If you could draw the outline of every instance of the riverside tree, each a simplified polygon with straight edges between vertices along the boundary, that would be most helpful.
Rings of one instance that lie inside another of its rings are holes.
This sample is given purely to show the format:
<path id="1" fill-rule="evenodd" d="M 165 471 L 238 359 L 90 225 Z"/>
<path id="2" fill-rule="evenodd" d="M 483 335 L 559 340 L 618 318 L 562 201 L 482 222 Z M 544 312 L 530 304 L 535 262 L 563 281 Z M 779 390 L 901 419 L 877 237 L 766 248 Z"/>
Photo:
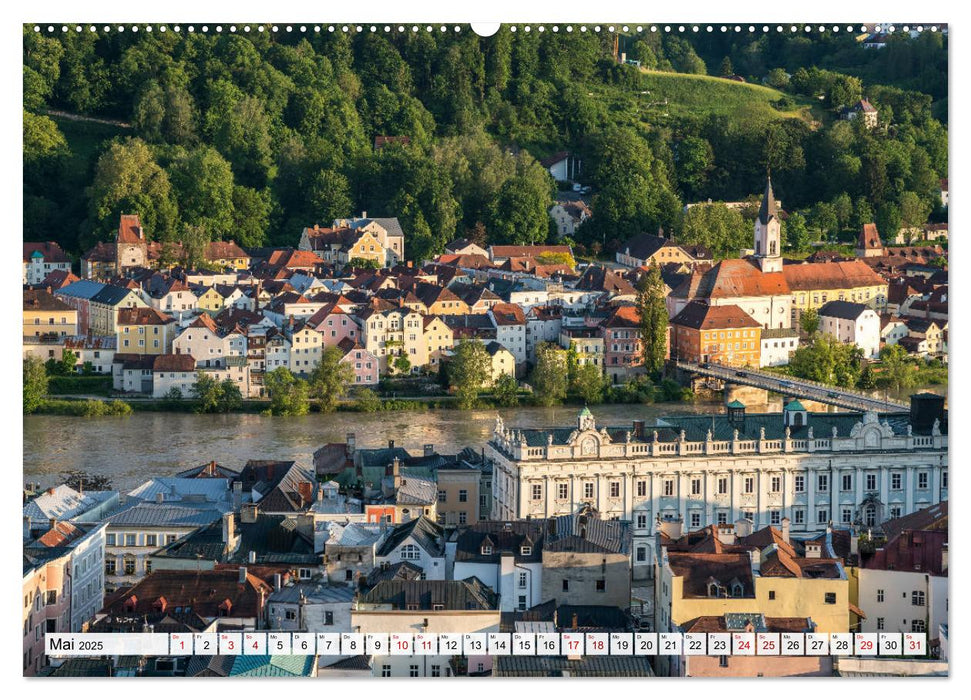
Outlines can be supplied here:
<path id="1" fill-rule="evenodd" d="M 447 370 L 450 383 L 454 388 L 461 409 L 470 409 L 475 407 L 479 395 L 490 378 L 491 370 L 491 362 L 489 354 L 482 342 L 476 339 L 463 339 L 456 345 L 452 356 L 447 365 Z"/>
<path id="2" fill-rule="evenodd" d="M 665 304 L 665 287 L 659 267 L 653 263 L 650 269 L 638 282 L 637 289 L 636 305 L 640 321 L 640 338 L 642 345 L 643 364 L 646 372 L 654 377 L 660 373 L 665 359 L 667 340 L 668 315 Z"/>

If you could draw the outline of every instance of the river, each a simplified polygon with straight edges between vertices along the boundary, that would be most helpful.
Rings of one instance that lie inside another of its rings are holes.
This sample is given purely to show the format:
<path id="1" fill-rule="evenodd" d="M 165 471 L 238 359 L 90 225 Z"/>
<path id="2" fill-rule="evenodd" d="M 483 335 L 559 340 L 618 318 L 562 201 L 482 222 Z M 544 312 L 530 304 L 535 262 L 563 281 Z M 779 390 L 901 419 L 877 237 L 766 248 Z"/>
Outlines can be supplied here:
<path id="1" fill-rule="evenodd" d="M 376 413 L 343 412 L 292 417 L 273 417 L 254 414 L 204 415 L 180 413 L 144 412 L 125 417 L 24 416 L 24 482 L 38 482 L 43 488 L 61 483 L 60 472 L 77 469 L 110 477 L 115 489 L 128 490 L 155 476 L 168 476 L 212 460 L 237 470 L 249 459 L 299 459 L 310 467 L 314 450 L 329 442 L 344 442 L 348 432 L 354 432 L 359 447 L 380 447 L 390 440 L 418 455 L 426 443 L 445 455 L 468 447 L 483 448 L 494 426 L 496 411 L 430 410 Z M 636 419 L 650 420 L 660 415 L 723 411 L 723 403 L 697 400 L 689 403 L 629 404 L 598 405 L 592 409 L 599 425 L 625 425 Z M 548 427 L 574 424 L 577 407 L 523 407 L 499 410 L 508 427 Z M 781 410 L 781 396 L 770 394 L 768 404 L 748 407 L 756 412 Z M 947 386 L 933 386 L 900 393 L 905 394 L 926 390 L 945 394 Z M 891 397 L 906 401 L 907 396 Z"/>
<path id="2" fill-rule="evenodd" d="M 201 415 L 178 413 L 146 412 L 123 417 L 24 416 L 24 481 L 47 487 L 60 483 L 60 472 L 77 469 L 109 476 L 115 489 L 129 490 L 153 476 L 167 476 L 212 460 L 237 470 L 249 459 L 298 459 L 310 466 L 312 453 L 327 442 L 344 442 L 348 432 L 354 432 L 358 447 L 381 447 L 391 440 L 415 454 L 421 454 L 423 445 L 432 443 L 441 454 L 455 453 L 465 447 L 483 448 L 495 424 L 496 410 L 433 410 L 362 414 L 347 412 L 290 417 L 272 417 L 253 414 Z M 696 402 L 690 403 L 642 405 L 603 405 L 592 408 L 598 424 L 619 425 L 641 418 L 648 420 L 660 415 L 721 410 L 719 404 Z M 575 423 L 577 407 L 538 408 L 527 407 L 499 410 L 508 427 L 566 426 Z"/>

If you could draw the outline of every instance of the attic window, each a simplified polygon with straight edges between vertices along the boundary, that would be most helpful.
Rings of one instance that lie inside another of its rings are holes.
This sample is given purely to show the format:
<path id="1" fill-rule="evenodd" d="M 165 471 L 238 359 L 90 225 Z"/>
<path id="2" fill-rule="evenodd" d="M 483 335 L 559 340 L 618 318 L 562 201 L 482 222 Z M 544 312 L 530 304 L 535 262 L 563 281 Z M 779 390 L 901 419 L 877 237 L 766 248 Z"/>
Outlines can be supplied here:
<path id="1" fill-rule="evenodd" d="M 438 604 L 433 604 L 432 609 L 434 611 L 442 611 L 445 609 L 443 604 L 437 603 Z"/>
<path id="2" fill-rule="evenodd" d="M 526 556 L 527 556 L 531 555 L 532 551 L 532 547 L 530 546 L 526 545 L 522 546 L 520 551 L 521 555 Z"/>
<path id="3" fill-rule="evenodd" d="M 492 546 L 487 545 L 483 545 L 481 548 L 481 554 L 484 555 L 491 555 L 493 551 L 493 550 Z"/>
<path id="4" fill-rule="evenodd" d="M 742 597 L 744 592 L 743 586 L 739 583 L 732 584 L 732 597 Z"/>
<path id="5" fill-rule="evenodd" d="M 406 609 L 411 611 L 415 611 L 419 609 L 419 606 L 416 604 L 407 604 Z"/>

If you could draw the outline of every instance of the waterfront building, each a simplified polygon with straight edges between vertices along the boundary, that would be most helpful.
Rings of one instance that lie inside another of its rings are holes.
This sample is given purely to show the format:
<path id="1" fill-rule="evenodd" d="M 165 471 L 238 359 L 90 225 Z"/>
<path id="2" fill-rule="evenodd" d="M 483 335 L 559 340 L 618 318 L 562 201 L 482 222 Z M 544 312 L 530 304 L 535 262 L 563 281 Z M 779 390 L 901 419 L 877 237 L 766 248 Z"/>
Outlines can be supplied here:
<path id="1" fill-rule="evenodd" d="M 870 527 L 947 499 L 948 460 L 947 418 L 942 397 L 913 396 L 911 412 L 878 414 L 869 412 L 810 413 L 794 401 L 781 413 L 747 414 L 743 405 L 734 401 L 723 415 L 662 416 L 649 424 L 639 419 L 626 426 L 598 426 L 589 408 L 582 409 L 574 426 L 543 428 L 508 428 L 499 417 L 485 454 L 493 462 L 493 519 L 545 518 L 576 512 L 581 505 L 591 505 L 603 517 L 633 521 L 634 570 L 650 566 L 650 552 L 658 522 L 679 519 L 691 529 L 749 519 L 755 527 L 778 526 L 788 517 L 794 534 L 820 533 L 835 518 Z"/>

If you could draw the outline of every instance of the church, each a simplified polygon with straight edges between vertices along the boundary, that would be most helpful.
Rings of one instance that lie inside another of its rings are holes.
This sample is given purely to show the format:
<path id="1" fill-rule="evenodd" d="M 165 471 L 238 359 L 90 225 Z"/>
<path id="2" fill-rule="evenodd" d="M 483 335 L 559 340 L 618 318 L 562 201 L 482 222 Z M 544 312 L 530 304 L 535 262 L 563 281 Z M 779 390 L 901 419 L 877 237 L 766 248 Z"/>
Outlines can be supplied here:
<path id="1" fill-rule="evenodd" d="M 808 309 L 817 309 L 829 301 L 842 300 L 863 303 L 878 310 L 886 304 L 887 282 L 862 260 L 834 262 L 808 263 L 784 260 L 781 253 L 781 217 L 770 179 L 768 179 L 754 227 L 754 253 L 746 258 L 722 260 L 706 270 L 695 269 L 667 298 L 668 317 L 674 318 L 690 301 L 701 301 L 711 306 L 736 305 L 760 323 L 764 330 L 798 328 L 801 314 Z"/>

